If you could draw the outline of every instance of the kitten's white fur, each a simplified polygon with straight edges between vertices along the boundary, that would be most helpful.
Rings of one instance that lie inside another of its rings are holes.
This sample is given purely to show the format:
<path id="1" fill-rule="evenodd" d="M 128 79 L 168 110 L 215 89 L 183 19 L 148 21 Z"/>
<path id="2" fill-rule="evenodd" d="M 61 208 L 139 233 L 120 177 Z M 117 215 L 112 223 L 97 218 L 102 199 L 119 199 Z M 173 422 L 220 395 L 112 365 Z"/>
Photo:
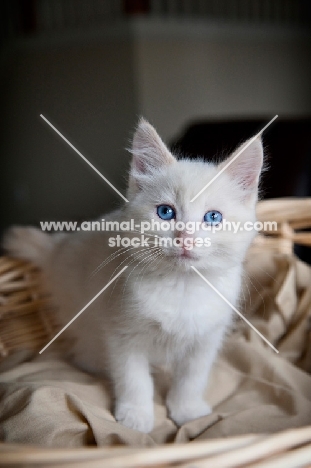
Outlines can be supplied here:
<path id="1" fill-rule="evenodd" d="M 91 277 L 91 273 L 115 250 L 108 247 L 108 238 L 119 233 L 91 232 L 49 235 L 33 228 L 13 228 L 6 237 L 5 246 L 12 255 L 30 259 L 42 267 L 59 308 L 59 317 L 64 326 L 125 265 L 130 265 L 126 272 L 97 299 L 68 329 L 71 357 L 77 365 L 91 372 L 108 373 L 114 384 L 116 419 L 126 426 L 145 432 L 151 431 L 154 424 L 152 366 L 164 364 L 172 366 L 172 384 L 167 396 L 167 404 L 170 417 L 178 424 L 210 414 L 211 409 L 203 397 L 211 367 L 232 320 L 232 310 L 190 267 L 195 266 L 232 304 L 236 304 L 239 296 L 243 259 L 255 232 L 244 231 L 236 233 L 222 231 L 216 232 L 197 231 L 192 237 L 211 237 L 211 247 L 194 247 L 189 257 L 184 256 L 182 247 L 122 249 Z M 138 223 L 142 220 L 158 219 L 156 209 L 158 204 L 172 205 L 177 212 L 176 221 L 201 221 L 208 210 L 219 210 L 227 221 L 254 222 L 259 179 L 263 160 L 263 151 L 260 139 L 255 140 L 193 203 L 189 202 L 228 161 L 217 165 L 201 161 L 177 160 L 169 151 L 151 125 L 142 119 L 135 134 L 131 151 L 133 155 L 127 196 L 130 202 L 104 218 L 121 221 L 133 219 Z M 157 232 L 158 235 L 178 237 L 184 235 L 177 232 Z"/>

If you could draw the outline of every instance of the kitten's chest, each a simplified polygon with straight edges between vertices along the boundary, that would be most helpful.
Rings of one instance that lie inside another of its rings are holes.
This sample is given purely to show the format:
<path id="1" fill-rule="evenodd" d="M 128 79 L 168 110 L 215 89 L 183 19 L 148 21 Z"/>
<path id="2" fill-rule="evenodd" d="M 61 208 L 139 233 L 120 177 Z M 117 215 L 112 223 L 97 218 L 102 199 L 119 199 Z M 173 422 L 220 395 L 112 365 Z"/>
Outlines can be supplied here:
<path id="1" fill-rule="evenodd" d="M 164 331 L 170 334 L 178 335 L 183 338 L 198 336 L 203 335 L 227 323 L 230 319 L 232 312 L 230 308 L 201 278 L 192 275 L 189 277 L 176 277 L 170 278 L 149 280 L 143 281 L 139 289 L 133 291 L 134 300 L 138 308 L 138 313 L 144 317 L 154 320 L 159 323 Z M 218 283 L 217 286 L 222 290 L 226 289 L 226 284 Z M 236 294 L 228 294 L 234 303 L 236 299 Z"/>

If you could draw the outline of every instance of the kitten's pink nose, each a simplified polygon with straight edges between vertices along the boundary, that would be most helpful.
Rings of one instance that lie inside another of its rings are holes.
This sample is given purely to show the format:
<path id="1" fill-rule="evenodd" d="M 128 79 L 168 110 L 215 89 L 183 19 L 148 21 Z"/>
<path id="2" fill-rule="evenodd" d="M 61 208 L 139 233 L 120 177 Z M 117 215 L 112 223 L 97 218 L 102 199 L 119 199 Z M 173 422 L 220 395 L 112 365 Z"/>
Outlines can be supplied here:
<path id="1" fill-rule="evenodd" d="M 194 246 L 195 242 L 193 237 L 192 237 L 186 232 L 178 232 L 176 236 L 176 237 L 178 240 L 178 242 L 179 246 L 183 248 L 183 249 L 188 248 L 188 249 Z"/>

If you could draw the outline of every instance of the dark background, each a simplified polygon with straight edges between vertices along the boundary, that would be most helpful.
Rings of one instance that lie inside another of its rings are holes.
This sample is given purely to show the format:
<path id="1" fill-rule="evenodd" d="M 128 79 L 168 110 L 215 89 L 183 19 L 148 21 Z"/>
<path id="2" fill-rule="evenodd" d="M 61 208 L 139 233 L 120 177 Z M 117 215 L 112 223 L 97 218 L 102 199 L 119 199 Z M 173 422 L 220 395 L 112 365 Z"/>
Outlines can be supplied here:
<path id="1" fill-rule="evenodd" d="M 180 152 L 193 156 L 202 155 L 209 159 L 226 153 L 257 132 L 275 115 L 280 116 L 265 133 L 264 140 L 269 168 L 264 178 L 263 193 L 265 197 L 298 196 L 311 196 L 311 127 L 310 2 L 299 0 L 154 0 L 145 1 L 96 0 L 15 0 L 1 2 L 1 46 L 0 50 L 1 122 L 0 162 L 1 180 L 1 232 L 12 224 L 36 224 L 43 220 L 59 220 L 88 219 L 118 206 L 122 201 L 38 115 L 43 114 L 124 194 L 129 157 L 125 150 L 140 115 L 144 115 L 157 129 L 165 141 Z"/>

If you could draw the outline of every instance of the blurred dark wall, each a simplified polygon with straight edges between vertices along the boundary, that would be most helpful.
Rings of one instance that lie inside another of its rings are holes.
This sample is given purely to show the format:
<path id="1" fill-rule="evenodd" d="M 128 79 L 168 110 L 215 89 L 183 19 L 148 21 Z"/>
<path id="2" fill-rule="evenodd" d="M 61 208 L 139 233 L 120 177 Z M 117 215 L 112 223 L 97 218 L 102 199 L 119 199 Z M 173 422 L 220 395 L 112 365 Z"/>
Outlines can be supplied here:
<path id="1" fill-rule="evenodd" d="M 0 86 L 1 120 L 0 163 L 2 195 L 0 200 L 2 229 L 13 223 L 37 223 L 41 220 L 93 218 L 123 202 L 38 115 L 44 114 L 121 192 L 125 193 L 125 178 L 130 156 L 125 150 L 139 115 L 143 115 L 151 121 L 165 140 L 171 142 L 181 138 L 192 122 L 248 122 L 242 133 L 231 127 L 229 140 L 223 132 L 212 132 L 217 148 L 234 146 L 253 133 L 252 122 L 265 123 L 278 113 L 280 120 L 302 122 L 311 116 L 311 77 L 309 23 L 309 2 L 286 0 L 267 0 L 264 4 L 255 0 L 222 0 L 218 2 L 154 0 L 136 2 L 115 0 L 81 2 L 60 0 L 4 0 L 1 4 Z M 279 143 L 269 148 L 271 177 L 279 177 L 278 191 L 273 191 L 274 184 L 268 179 L 268 194 L 273 195 L 301 194 L 308 182 L 304 174 L 310 166 L 302 160 L 301 140 L 282 165 L 283 146 L 290 153 L 286 138 L 282 141 L 282 131 L 278 135 Z M 269 130 L 269 135 L 277 134 L 278 127 L 276 123 Z M 295 183 L 289 177 L 299 172 Z"/>
<path id="2" fill-rule="evenodd" d="M 138 112 L 135 93 L 132 44 L 130 40 L 122 39 L 116 43 L 88 44 L 40 47 L 29 49 L 14 50 L 8 59 L 2 76 L 1 117 L 1 160 L 3 216 L 0 220 L 6 224 L 17 223 L 32 223 L 45 219 L 88 218 L 110 209 L 119 202 L 119 197 L 100 178 L 40 117 L 42 113 L 101 172 L 121 191 L 125 190 L 124 175 L 128 167 L 129 155 L 125 150 L 136 121 L 136 116 Z"/>
<path id="3" fill-rule="evenodd" d="M 262 179 L 261 194 L 262 198 L 270 198 L 296 196 L 311 196 L 311 118 L 284 118 L 280 116 L 263 134 L 262 139 L 264 147 L 266 168 Z M 267 120 L 259 119 L 251 120 L 234 119 L 220 122 L 210 121 L 195 122 L 187 128 L 182 136 L 177 140 L 171 143 L 173 149 L 177 155 L 195 158 L 199 155 L 210 161 L 216 162 L 225 158 L 240 144 L 252 136 L 257 134 L 267 124 Z"/>

